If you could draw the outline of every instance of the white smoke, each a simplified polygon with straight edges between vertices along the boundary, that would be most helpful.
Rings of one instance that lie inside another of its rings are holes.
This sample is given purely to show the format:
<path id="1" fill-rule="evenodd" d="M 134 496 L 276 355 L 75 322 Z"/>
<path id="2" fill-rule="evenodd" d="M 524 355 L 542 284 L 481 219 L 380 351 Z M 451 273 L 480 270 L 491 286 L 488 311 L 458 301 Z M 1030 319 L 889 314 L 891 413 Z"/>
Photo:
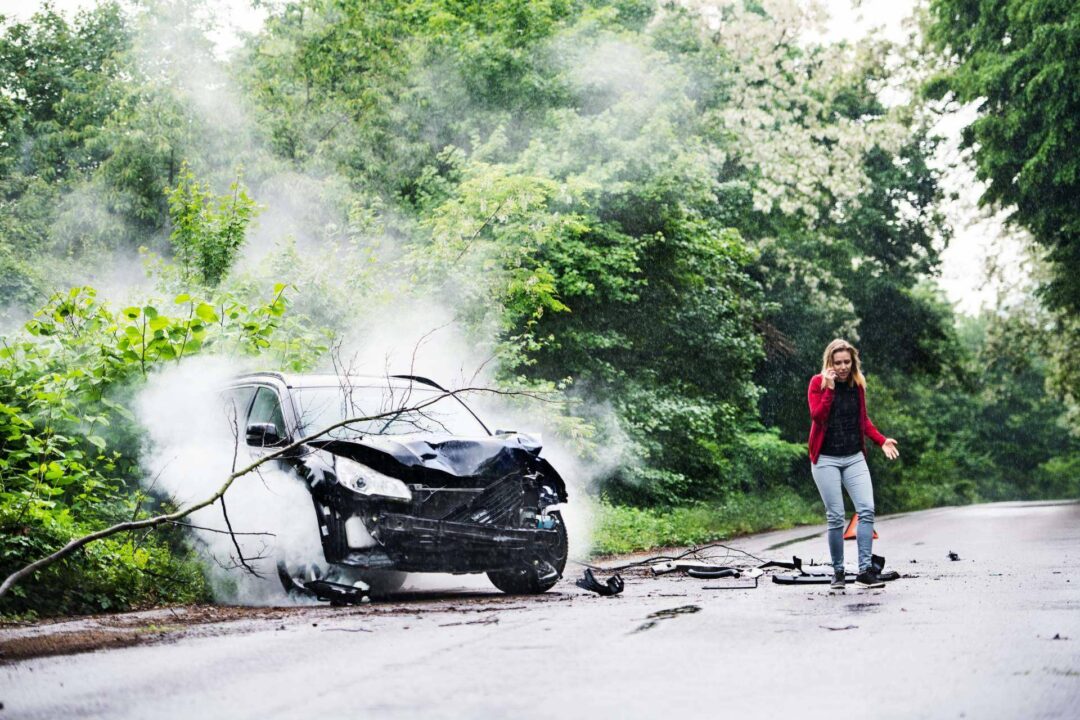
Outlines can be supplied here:
<path id="1" fill-rule="evenodd" d="M 269 463 L 258 472 L 238 478 L 224 496 L 233 535 L 229 534 L 220 502 L 187 517 L 196 549 L 202 556 L 217 600 L 258 605 L 292 602 L 281 587 L 276 570 L 279 559 L 291 568 L 325 564 L 310 494 L 305 484 L 292 472 Z M 233 377 L 255 366 L 220 357 L 201 355 L 153 374 L 134 402 L 136 416 L 147 432 L 144 456 L 144 487 L 182 507 L 210 498 L 236 468 L 242 468 L 254 459 L 244 442 L 235 440 L 243 431 L 221 395 Z M 492 365 L 458 327 L 447 309 L 421 302 L 365 324 L 362 332 L 337 351 L 338 371 L 374 376 L 409 373 L 430 377 L 451 390 L 466 387 L 494 388 Z M 464 398 L 491 429 L 515 430 L 541 436 L 544 446 L 543 454 L 566 481 L 570 500 L 561 510 L 569 533 L 571 559 L 585 559 L 591 547 L 592 513 L 589 498 L 594 481 L 622 461 L 621 447 L 611 443 L 583 454 L 588 438 L 569 438 L 560 426 L 566 417 L 547 400 L 477 392 Z M 411 587 L 451 582 L 447 578 L 424 581 L 414 577 Z M 263 577 L 255 577 L 243 567 L 245 563 Z M 485 581 L 476 580 L 470 587 L 486 586 Z"/>
<path id="2" fill-rule="evenodd" d="M 490 342 L 471 338 L 454 315 L 454 309 L 429 299 L 399 298 L 361 318 L 338 350 L 337 370 L 366 375 L 412 374 L 429 378 L 449 390 L 481 388 L 461 396 L 491 431 L 511 430 L 541 437 L 543 444 L 542 457 L 546 458 L 567 483 L 569 501 L 561 510 L 568 528 L 571 558 L 585 559 L 591 550 L 594 521 L 591 498 L 595 493 L 598 481 L 626 463 L 630 444 L 611 405 L 581 399 L 577 414 L 589 416 L 588 424 L 567 417 L 565 410 L 566 396 L 556 392 L 511 391 L 503 395 L 496 377 L 498 369 Z M 597 442 L 594 426 L 603 424 L 603 437 Z"/>
<path id="3" fill-rule="evenodd" d="M 259 133 L 242 93 L 187 17 L 144 17 L 139 45 L 144 71 L 167 80 L 175 95 L 211 132 L 196 172 L 209 172 L 220 190 L 244 158 L 258 159 L 261 176 L 252 179 L 252 196 L 263 208 L 245 246 L 236 272 L 246 276 L 295 283 L 294 306 L 317 324 L 333 325 L 338 331 L 337 349 L 321 370 L 378 376 L 405 372 L 429 377 L 448 388 L 497 386 L 498 368 L 494 359 L 497 327 L 466 328 L 459 318 L 481 268 L 466 264 L 450 269 L 436 299 L 406 288 L 408 268 L 394 261 L 403 249 L 378 228 L 359 226 L 343 209 L 358 206 L 358 196 L 333 172 L 311 173 L 277 164 L 257 140 Z M 226 360 L 200 357 L 152 376 L 138 400 L 139 418 L 149 432 L 146 481 L 178 503 L 193 502 L 211 495 L 231 472 L 236 429 L 221 411 L 220 390 L 240 368 Z M 224 498 L 235 532 L 275 534 L 235 536 L 248 563 L 268 579 L 260 580 L 238 568 L 233 536 L 210 530 L 193 530 L 219 599 L 261 604 L 286 600 L 276 579 L 276 560 L 288 555 L 290 565 L 324 563 L 309 493 L 302 482 L 288 474 L 266 467 L 260 475 L 240 478 Z M 563 407 L 549 402 L 477 393 L 467 398 L 491 429 L 510 429 L 542 435 L 545 456 L 567 481 L 570 500 L 564 510 L 572 557 L 585 558 L 591 549 L 592 517 L 589 499 L 598 480 L 626 461 L 628 443 L 610 406 L 589 405 L 587 416 L 604 427 L 602 446 L 589 437 L 590 429 L 568 420 Z M 683 83 L 655 56 L 614 39 L 577 48 L 568 66 L 582 93 L 598 98 L 594 110 L 613 109 L 622 120 L 619 135 L 630 141 L 649 135 L 641 128 L 673 87 Z M 225 531 L 220 504 L 192 516 L 193 524 Z M 249 462 L 245 443 L 240 443 L 237 464 Z M 631 153 L 623 142 L 611 154 L 624 157 Z"/>
<path id="4" fill-rule="evenodd" d="M 284 560 L 290 567 L 322 561 L 322 550 L 310 494 L 299 478 L 268 463 L 257 471 L 238 478 L 223 497 L 234 535 L 229 534 L 220 502 L 195 512 L 184 521 L 198 528 L 192 530 L 197 550 L 207 560 L 206 567 L 217 600 L 257 605 L 278 604 L 288 601 L 276 574 L 277 561 Z M 169 367 L 152 376 L 134 404 L 137 418 L 147 431 L 147 451 L 144 455 L 145 487 L 152 492 L 165 494 L 180 508 L 211 498 L 233 471 L 234 455 L 237 469 L 254 461 L 243 439 L 236 443 L 237 426 L 221 394 L 231 378 L 243 369 L 236 361 L 203 355 Z M 243 568 L 244 562 L 263 577 L 257 577 Z"/>

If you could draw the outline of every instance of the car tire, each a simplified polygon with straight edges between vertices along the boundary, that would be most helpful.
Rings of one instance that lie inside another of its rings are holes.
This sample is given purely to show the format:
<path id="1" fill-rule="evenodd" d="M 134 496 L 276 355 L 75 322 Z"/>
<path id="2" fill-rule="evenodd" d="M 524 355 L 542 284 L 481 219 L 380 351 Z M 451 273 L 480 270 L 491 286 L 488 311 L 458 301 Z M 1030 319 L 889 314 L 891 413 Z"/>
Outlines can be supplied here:
<path id="1" fill-rule="evenodd" d="M 537 594 L 545 592 L 555 585 L 565 569 L 568 555 L 568 540 L 566 527 L 559 512 L 550 513 L 555 519 L 555 529 L 557 533 L 553 564 L 558 574 L 557 578 L 541 579 L 535 566 L 531 563 L 516 569 L 488 572 L 487 576 L 495 587 L 507 594 Z"/>
<path id="2" fill-rule="evenodd" d="M 374 570 L 364 572 L 360 575 L 360 579 L 370 586 L 371 595 L 380 596 L 391 594 L 401 589 L 409 575 L 405 572 L 394 570 Z"/>

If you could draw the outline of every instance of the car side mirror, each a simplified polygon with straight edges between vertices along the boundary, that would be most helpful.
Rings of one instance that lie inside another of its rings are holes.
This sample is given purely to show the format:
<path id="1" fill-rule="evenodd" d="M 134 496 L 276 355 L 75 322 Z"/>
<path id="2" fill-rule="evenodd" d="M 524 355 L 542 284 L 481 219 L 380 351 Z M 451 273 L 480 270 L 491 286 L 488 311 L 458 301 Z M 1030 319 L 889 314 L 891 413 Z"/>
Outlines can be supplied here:
<path id="1" fill-rule="evenodd" d="M 284 438 L 280 435 L 276 426 L 272 423 L 252 423 L 247 426 L 246 435 L 247 444 L 251 446 L 260 447 L 273 447 L 283 444 Z"/>

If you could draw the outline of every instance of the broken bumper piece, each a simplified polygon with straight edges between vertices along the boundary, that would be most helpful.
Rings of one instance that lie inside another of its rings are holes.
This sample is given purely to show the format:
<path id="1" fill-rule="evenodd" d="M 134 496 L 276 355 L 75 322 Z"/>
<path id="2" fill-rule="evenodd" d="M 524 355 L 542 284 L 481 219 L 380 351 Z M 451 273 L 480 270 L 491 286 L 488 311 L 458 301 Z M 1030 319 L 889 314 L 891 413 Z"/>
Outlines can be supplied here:
<path id="1" fill-rule="evenodd" d="M 305 579 L 291 576 L 283 563 L 279 563 L 278 568 L 279 577 L 283 585 L 290 594 L 313 596 L 318 599 L 335 605 L 354 604 L 369 602 L 369 587 L 366 583 L 358 582 L 351 585 L 333 581 L 326 578 L 317 578 Z"/>
<path id="2" fill-rule="evenodd" d="M 620 575 L 615 574 L 602 583 L 597 580 L 590 569 L 586 569 L 582 578 L 578 579 L 575 584 L 581 588 L 593 592 L 602 596 L 614 596 L 620 594 L 624 589 L 625 585 Z"/>
<path id="3" fill-rule="evenodd" d="M 830 584 L 834 575 L 830 572 L 808 572 L 803 569 L 801 559 L 793 556 L 793 562 L 789 563 L 773 561 L 763 564 L 758 568 L 775 567 L 780 567 L 797 570 L 796 574 L 772 576 L 773 583 L 792 585 L 799 584 Z M 878 572 L 880 581 L 890 582 L 900 578 L 899 572 L 893 571 L 884 571 L 885 558 L 878 555 L 872 555 L 871 564 Z M 849 584 L 854 584 L 856 579 L 856 573 L 847 572 L 845 582 Z"/>

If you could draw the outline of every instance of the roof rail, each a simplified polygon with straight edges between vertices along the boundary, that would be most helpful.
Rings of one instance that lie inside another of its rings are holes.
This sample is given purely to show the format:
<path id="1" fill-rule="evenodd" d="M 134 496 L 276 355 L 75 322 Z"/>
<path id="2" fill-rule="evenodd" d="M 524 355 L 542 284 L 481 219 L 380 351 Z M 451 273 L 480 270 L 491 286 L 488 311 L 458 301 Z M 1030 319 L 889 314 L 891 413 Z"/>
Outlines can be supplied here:
<path id="1" fill-rule="evenodd" d="M 279 380 L 288 386 L 289 382 L 284 373 L 276 371 L 256 371 L 252 372 L 248 372 L 235 375 L 236 379 L 270 376 Z"/>

